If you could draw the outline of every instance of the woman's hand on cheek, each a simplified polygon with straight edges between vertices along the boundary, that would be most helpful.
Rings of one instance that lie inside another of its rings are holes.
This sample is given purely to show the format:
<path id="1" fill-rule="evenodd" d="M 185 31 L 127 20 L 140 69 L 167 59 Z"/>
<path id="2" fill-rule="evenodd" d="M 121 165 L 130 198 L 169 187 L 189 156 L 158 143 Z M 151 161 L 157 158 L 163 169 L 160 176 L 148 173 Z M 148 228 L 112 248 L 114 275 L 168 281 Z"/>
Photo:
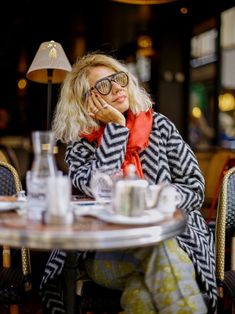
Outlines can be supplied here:
<path id="1" fill-rule="evenodd" d="M 102 122 L 106 124 L 110 122 L 116 123 L 124 126 L 126 125 L 126 121 L 124 115 L 116 109 L 107 103 L 99 94 L 94 94 L 96 93 L 92 92 L 91 95 L 88 100 L 88 109 L 89 115 Z"/>

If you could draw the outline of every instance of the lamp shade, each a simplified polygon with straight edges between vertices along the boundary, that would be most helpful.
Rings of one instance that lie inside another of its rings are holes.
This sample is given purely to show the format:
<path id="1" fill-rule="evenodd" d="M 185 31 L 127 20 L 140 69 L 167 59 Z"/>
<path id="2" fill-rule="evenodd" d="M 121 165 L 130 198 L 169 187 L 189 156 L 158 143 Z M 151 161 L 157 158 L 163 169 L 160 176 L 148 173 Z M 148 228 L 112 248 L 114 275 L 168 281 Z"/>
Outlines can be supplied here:
<path id="1" fill-rule="evenodd" d="M 115 2 L 125 3 L 127 4 L 144 5 L 148 5 L 161 4 L 168 3 L 176 1 L 177 0 L 112 0 Z"/>
<path id="2" fill-rule="evenodd" d="M 48 69 L 52 69 L 52 83 L 61 83 L 64 79 L 66 74 L 72 70 L 71 66 L 69 62 L 61 45 L 53 40 L 48 42 L 43 42 L 40 46 L 26 75 L 27 79 L 40 83 L 48 83 Z"/>

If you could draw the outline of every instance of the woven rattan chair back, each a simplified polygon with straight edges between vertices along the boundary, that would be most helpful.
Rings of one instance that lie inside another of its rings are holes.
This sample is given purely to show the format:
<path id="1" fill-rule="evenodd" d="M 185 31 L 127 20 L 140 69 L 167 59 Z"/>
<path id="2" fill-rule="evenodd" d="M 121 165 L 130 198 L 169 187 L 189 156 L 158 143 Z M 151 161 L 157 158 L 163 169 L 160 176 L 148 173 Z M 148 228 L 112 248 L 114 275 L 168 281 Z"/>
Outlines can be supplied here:
<path id="1" fill-rule="evenodd" d="M 1 180 L 0 189 L 0 195 L 13 195 L 19 192 L 22 188 L 18 173 L 17 172 L 16 170 L 13 166 L 6 162 L 0 161 L 0 176 Z"/>

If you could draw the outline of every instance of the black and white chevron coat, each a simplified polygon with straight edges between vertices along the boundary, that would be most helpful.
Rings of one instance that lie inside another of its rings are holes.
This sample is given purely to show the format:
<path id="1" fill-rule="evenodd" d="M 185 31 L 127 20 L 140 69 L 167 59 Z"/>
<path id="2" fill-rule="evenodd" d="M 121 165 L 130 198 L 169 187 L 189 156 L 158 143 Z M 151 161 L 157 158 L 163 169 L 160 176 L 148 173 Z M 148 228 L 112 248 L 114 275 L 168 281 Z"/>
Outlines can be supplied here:
<path id="1" fill-rule="evenodd" d="M 196 159 L 194 154 L 190 148 L 183 140 L 173 123 L 166 117 L 159 113 L 153 113 L 153 124 L 148 147 L 139 153 L 140 158 L 145 178 L 151 184 L 156 184 L 164 181 L 173 184 L 181 196 L 181 200 L 178 206 L 184 210 L 188 215 L 188 224 L 186 229 L 177 239 L 181 248 L 187 252 L 195 267 L 198 280 L 202 290 L 206 291 L 211 301 L 211 306 L 215 308 L 216 299 L 215 263 L 213 236 L 200 212 L 200 208 L 203 202 L 204 196 L 204 181 Z M 101 143 L 98 148 L 95 142 L 90 143 L 85 138 L 68 146 L 66 153 L 66 161 L 69 166 L 69 174 L 72 180 L 74 186 L 87 195 L 92 195 L 89 186 L 91 170 L 101 166 L 107 166 L 111 168 L 121 168 L 125 155 L 126 146 L 130 130 L 127 128 L 110 122 L 105 128 Z M 49 276 L 46 272 L 43 282 Z M 61 259 L 62 252 L 59 253 Z M 53 265 L 53 258 L 51 262 Z"/>

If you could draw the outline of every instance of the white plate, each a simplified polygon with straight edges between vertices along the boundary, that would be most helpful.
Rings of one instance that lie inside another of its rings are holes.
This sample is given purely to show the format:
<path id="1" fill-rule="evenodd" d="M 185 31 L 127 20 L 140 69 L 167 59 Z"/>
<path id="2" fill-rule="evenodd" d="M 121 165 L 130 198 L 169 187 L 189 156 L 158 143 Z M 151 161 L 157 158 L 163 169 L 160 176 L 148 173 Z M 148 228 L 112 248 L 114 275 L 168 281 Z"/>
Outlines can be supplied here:
<path id="1" fill-rule="evenodd" d="M 99 205 L 94 201 L 86 201 L 88 202 L 71 203 L 72 210 L 74 211 L 75 215 L 80 216 L 91 216 L 98 217 L 98 216 L 102 210 L 102 213 L 105 209 Z"/>
<path id="2" fill-rule="evenodd" d="M 134 217 L 132 217 L 121 215 L 117 215 L 104 210 L 100 212 L 97 216 L 100 219 L 106 222 L 119 224 L 132 225 L 142 225 L 151 224 L 155 223 L 164 219 L 164 215 L 156 210 L 146 210 L 143 215 Z"/>
<path id="3" fill-rule="evenodd" d="M 72 201 L 71 200 L 70 205 L 75 208 L 81 206 L 92 206 L 96 205 L 96 201 L 90 200 L 86 200 L 88 201 Z"/>
<path id="4" fill-rule="evenodd" d="M 70 204 L 75 207 L 78 206 L 92 206 L 100 204 L 97 201 L 93 200 L 74 200 L 76 201 L 71 201 Z M 103 204 L 110 204 L 111 201 L 110 200 L 107 200 L 103 201 Z"/>
<path id="5" fill-rule="evenodd" d="M 135 217 L 131 217 L 122 215 L 117 215 L 113 213 L 111 209 L 105 208 L 105 209 L 99 206 L 95 205 L 91 206 L 77 206 L 74 210 L 76 216 L 92 216 L 97 218 L 103 221 L 111 223 L 130 225 L 143 225 L 155 223 L 164 219 L 165 215 L 161 213 L 155 209 L 151 210 L 146 210 L 142 216 Z"/>
<path id="6" fill-rule="evenodd" d="M 11 202 L 3 201 L 5 202 L 0 202 L 0 211 L 7 211 L 17 209 L 20 207 L 20 202 Z"/>
<path id="7" fill-rule="evenodd" d="M 101 205 L 97 202 L 92 200 L 88 200 L 86 201 L 72 201 L 70 204 L 71 207 L 75 214 L 79 216 L 84 215 L 88 215 L 97 216 L 97 212 L 104 209 L 104 206 L 110 206 L 110 202 L 104 202 L 103 205 Z"/>

